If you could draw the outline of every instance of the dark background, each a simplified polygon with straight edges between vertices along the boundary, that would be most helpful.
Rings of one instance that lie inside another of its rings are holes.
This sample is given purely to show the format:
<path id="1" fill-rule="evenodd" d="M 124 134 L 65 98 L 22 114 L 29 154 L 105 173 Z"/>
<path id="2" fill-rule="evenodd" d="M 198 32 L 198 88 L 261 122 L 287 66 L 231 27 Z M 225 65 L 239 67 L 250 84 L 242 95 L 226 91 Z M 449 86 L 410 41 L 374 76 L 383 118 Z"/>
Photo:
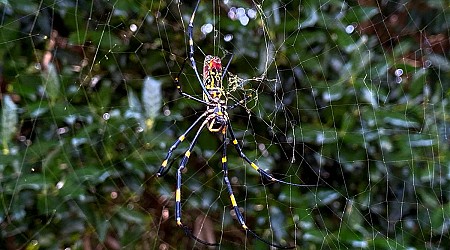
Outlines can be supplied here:
<path id="1" fill-rule="evenodd" d="M 206 53 L 222 57 L 224 66 L 234 54 L 229 69 L 233 77 L 224 82 L 229 100 L 239 100 L 251 92 L 254 98 L 230 113 L 233 127 L 247 156 L 282 180 L 310 185 L 301 188 L 264 181 L 229 147 L 230 176 L 237 201 L 250 228 L 267 241 L 307 249 L 354 249 L 449 248 L 450 206 L 449 180 L 450 176 L 448 96 L 450 74 L 449 49 L 449 4 L 445 0 L 423 1 L 260 1 L 201 1 L 194 25 L 195 60 L 201 70 Z M 155 175 L 170 146 L 205 109 L 204 105 L 180 97 L 173 82 L 187 54 L 187 23 L 195 6 L 195 2 L 157 1 L 14 1 L 1 1 L 0 46 L 1 126 L 2 154 L 0 160 L 0 245 L 7 249 L 118 249 L 122 247 L 144 249 L 193 248 L 195 243 L 177 227 L 174 218 L 175 173 L 178 161 L 192 139 L 193 131 L 174 153 L 175 163 L 166 177 L 157 179 Z M 220 139 L 205 130 L 193 152 L 183 178 L 183 222 L 195 230 L 203 229 L 202 239 L 220 243 L 223 249 L 241 248 L 262 249 L 266 245 L 242 231 L 231 210 L 230 202 L 222 180 Z M 187 65 L 180 79 L 184 91 L 201 98 L 201 90 L 192 68 Z M 245 26 L 227 16 L 231 7 L 256 10 L 257 16 Z M 216 30 L 205 36 L 200 30 L 204 23 L 213 23 Z M 227 34 L 234 35 L 230 42 L 223 41 Z"/>

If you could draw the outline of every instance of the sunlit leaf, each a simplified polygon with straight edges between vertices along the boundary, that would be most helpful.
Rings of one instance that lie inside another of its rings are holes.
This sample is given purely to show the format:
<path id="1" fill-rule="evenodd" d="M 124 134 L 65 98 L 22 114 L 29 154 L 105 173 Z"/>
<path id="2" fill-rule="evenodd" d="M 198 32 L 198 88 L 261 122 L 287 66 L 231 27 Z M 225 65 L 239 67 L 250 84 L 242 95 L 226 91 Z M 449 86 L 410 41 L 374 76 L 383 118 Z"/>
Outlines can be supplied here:
<path id="1" fill-rule="evenodd" d="M 16 104 L 14 103 L 9 95 L 3 95 L 2 106 L 2 115 L 1 119 L 2 127 L 2 132 L 1 136 L 2 140 L 3 152 L 4 155 L 8 155 L 10 153 L 8 144 L 17 130 L 18 120 L 18 113 L 17 115 L 18 108 Z"/>
<path id="2" fill-rule="evenodd" d="M 51 102 L 55 102 L 60 96 L 61 95 L 60 90 L 60 81 L 58 73 L 56 68 L 54 64 L 50 62 L 47 66 L 46 70 L 42 71 L 41 78 L 42 76 L 43 85 L 45 93 L 47 94 Z"/>
<path id="3" fill-rule="evenodd" d="M 162 103 L 161 82 L 153 78 L 154 77 L 147 76 L 144 80 L 142 91 L 142 98 L 143 106 L 145 113 L 144 115 L 146 119 L 146 125 L 148 129 L 152 129 L 154 124 L 155 120 L 160 113 Z"/>

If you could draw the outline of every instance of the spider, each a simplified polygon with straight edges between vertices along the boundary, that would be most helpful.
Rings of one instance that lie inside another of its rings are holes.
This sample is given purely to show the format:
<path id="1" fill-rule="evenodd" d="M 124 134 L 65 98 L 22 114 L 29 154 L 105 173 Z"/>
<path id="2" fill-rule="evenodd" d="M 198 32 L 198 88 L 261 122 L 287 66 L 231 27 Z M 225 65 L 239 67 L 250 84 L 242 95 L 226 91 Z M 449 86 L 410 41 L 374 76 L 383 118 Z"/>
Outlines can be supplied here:
<path id="1" fill-rule="evenodd" d="M 230 182 L 228 175 L 227 154 L 228 134 L 230 137 L 235 149 L 241 158 L 247 162 L 251 167 L 267 180 L 300 187 L 305 185 L 296 184 L 283 181 L 274 177 L 261 168 L 247 157 L 239 144 L 233 131 L 227 111 L 237 107 L 252 97 L 248 95 L 241 100 L 231 105 L 227 105 L 227 100 L 223 88 L 223 80 L 232 59 L 232 54 L 228 64 L 223 69 L 221 60 L 218 56 L 207 55 L 204 60 L 203 73 L 203 79 L 200 78 L 194 57 L 193 24 L 196 13 L 201 0 L 198 1 L 191 16 L 187 30 L 189 38 L 189 55 L 182 64 L 181 69 L 177 76 L 174 78 L 174 82 L 181 96 L 197 101 L 206 105 L 206 111 L 201 114 L 197 119 L 175 142 L 170 148 L 156 175 L 159 177 L 164 176 L 169 171 L 168 160 L 172 155 L 174 150 L 184 141 L 188 133 L 198 124 L 202 122 L 191 142 L 181 161 L 176 174 L 176 188 L 175 197 L 176 201 L 175 208 L 175 216 L 177 225 L 184 229 L 186 235 L 203 244 L 212 246 L 216 246 L 219 244 L 206 242 L 194 236 L 189 228 L 182 223 L 181 208 L 181 200 L 182 172 L 188 162 L 192 150 L 196 144 L 198 138 L 205 126 L 210 132 L 221 134 L 223 138 L 222 147 L 222 167 L 224 175 L 224 181 L 226 185 L 230 200 L 238 221 L 243 229 L 251 234 L 259 240 L 271 246 L 284 249 L 290 249 L 295 247 L 277 245 L 264 239 L 259 236 L 246 225 L 244 218 L 238 207 Z M 200 99 L 183 92 L 179 79 L 188 58 L 195 73 L 203 93 L 203 98 Z"/>

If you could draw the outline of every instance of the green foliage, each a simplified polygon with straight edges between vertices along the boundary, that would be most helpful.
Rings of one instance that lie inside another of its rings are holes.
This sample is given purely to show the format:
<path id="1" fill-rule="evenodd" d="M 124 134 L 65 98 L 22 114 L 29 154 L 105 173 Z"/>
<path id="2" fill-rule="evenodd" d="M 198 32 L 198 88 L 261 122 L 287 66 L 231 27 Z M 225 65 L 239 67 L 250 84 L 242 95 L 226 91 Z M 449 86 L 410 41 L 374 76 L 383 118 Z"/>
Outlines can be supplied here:
<path id="1" fill-rule="evenodd" d="M 226 64 L 233 53 L 228 72 L 241 79 L 236 91 L 230 90 L 233 99 L 239 99 L 249 92 L 255 97 L 244 106 L 230 112 L 233 127 L 247 156 L 283 180 L 312 185 L 302 188 L 264 182 L 229 146 L 228 164 L 238 205 L 243 208 L 247 225 L 265 239 L 306 249 L 370 248 L 374 249 L 449 248 L 450 199 L 449 194 L 450 163 L 448 133 L 450 70 L 448 27 L 449 10 L 447 1 L 381 1 L 380 5 L 365 1 L 286 1 L 267 0 L 263 1 L 230 1 L 230 5 L 203 0 L 196 15 L 194 31 L 195 58 L 201 70 L 204 54 L 218 54 Z M 170 247 L 192 246 L 193 242 L 177 227 L 173 218 L 176 160 L 168 176 L 159 179 L 154 176 L 169 147 L 205 109 L 204 105 L 180 97 L 172 81 L 187 55 L 187 25 L 194 6 L 190 3 L 178 4 L 174 1 L 42 1 L 0 1 L 2 20 L 0 28 L 2 154 L 0 158 L 0 244 L 7 249 L 29 249 L 92 248 L 98 245 L 113 249 L 121 247 L 155 249 L 164 244 Z M 264 248 L 265 244 L 245 235 L 230 212 L 230 202 L 222 180 L 220 139 L 205 130 L 195 147 L 183 178 L 183 221 L 191 227 L 200 216 L 206 216 L 214 224 L 210 229 L 226 250 L 247 244 L 255 249 Z M 201 89 L 192 69 L 188 65 L 180 78 L 184 91 L 201 98 Z M 245 26 L 227 17 L 230 6 L 252 8 L 258 14 Z M 212 23 L 217 31 L 205 36 L 199 30 L 204 23 Z M 185 142 L 173 153 L 181 156 L 189 145 Z M 227 34 L 234 36 L 230 42 L 223 41 Z M 163 216 L 168 208 L 169 218 Z"/>

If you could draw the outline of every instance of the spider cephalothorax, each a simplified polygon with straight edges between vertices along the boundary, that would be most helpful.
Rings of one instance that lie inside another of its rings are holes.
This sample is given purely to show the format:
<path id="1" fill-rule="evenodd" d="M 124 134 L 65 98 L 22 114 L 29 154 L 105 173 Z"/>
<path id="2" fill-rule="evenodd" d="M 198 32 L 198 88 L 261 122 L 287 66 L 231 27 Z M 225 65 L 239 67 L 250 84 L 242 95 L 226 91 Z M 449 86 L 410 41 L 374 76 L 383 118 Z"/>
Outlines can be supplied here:
<path id="1" fill-rule="evenodd" d="M 212 114 L 210 114 L 207 119 L 207 121 L 209 117 L 209 121 L 207 125 L 209 131 L 212 132 L 220 132 L 224 135 L 226 133 L 227 119 L 228 114 L 225 110 L 224 106 L 217 105 L 219 106 L 211 106 L 207 111 Z"/>
<path id="2" fill-rule="evenodd" d="M 189 59 L 203 93 L 203 98 L 201 99 L 183 92 L 179 79 L 180 76 L 183 71 L 186 60 L 183 63 L 179 74 L 175 77 L 174 81 L 180 94 L 184 97 L 197 101 L 206 105 L 206 110 L 200 116 L 178 139 L 170 148 L 156 175 L 163 176 L 168 172 L 170 164 L 167 163 L 173 152 L 181 142 L 185 140 L 187 134 L 199 123 L 203 121 L 192 140 L 179 165 L 176 176 L 177 182 L 175 194 L 175 217 L 177 225 L 181 227 L 185 230 L 186 234 L 197 241 L 207 245 L 219 245 L 216 243 L 210 243 L 202 240 L 193 235 L 190 229 L 181 222 L 181 199 L 182 171 L 186 166 L 192 151 L 202 130 L 207 127 L 210 132 L 219 133 L 223 136 L 222 143 L 222 167 L 224 175 L 224 183 L 226 184 L 233 209 L 242 228 L 270 246 L 281 248 L 294 248 L 281 246 L 268 241 L 260 237 L 245 224 L 244 217 L 238 206 L 228 177 L 227 152 L 228 136 L 230 136 L 233 145 L 239 156 L 263 177 L 268 180 L 295 186 L 302 186 L 304 185 L 295 184 L 277 179 L 258 166 L 245 155 L 240 146 L 233 131 L 227 111 L 235 108 L 245 103 L 252 96 L 247 96 L 243 99 L 231 105 L 228 105 L 223 86 L 223 79 L 227 72 L 228 66 L 223 69 L 220 57 L 208 55 L 204 58 L 203 73 L 203 80 L 199 75 L 194 57 L 193 24 L 194 18 L 200 2 L 199 0 L 192 15 L 188 26 L 189 44 Z"/>

